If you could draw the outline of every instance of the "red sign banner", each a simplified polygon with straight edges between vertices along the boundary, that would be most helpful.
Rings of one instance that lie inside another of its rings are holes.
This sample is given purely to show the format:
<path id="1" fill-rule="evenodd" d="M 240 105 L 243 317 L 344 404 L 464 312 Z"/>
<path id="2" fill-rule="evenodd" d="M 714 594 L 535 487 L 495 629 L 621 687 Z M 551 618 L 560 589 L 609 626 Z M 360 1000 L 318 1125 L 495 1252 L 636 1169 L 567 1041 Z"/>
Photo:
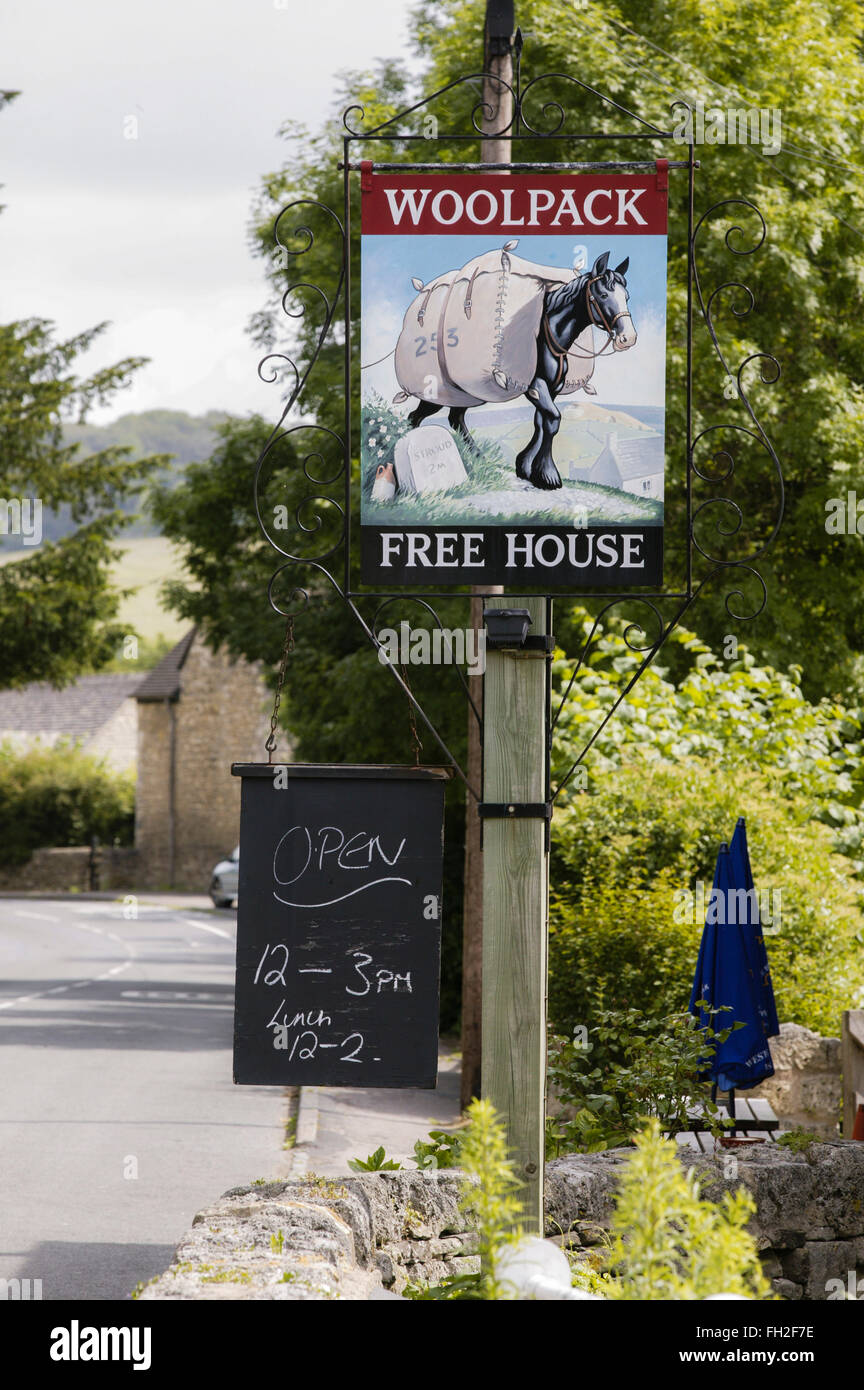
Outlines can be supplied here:
<path id="1" fill-rule="evenodd" d="M 607 232 L 666 236 L 667 202 L 665 170 L 646 177 L 630 175 L 574 176 L 566 180 L 532 175 L 442 175 L 376 174 L 362 198 L 362 233 L 368 235 L 445 235 L 481 233 L 492 227 L 496 232 L 527 235 Z"/>

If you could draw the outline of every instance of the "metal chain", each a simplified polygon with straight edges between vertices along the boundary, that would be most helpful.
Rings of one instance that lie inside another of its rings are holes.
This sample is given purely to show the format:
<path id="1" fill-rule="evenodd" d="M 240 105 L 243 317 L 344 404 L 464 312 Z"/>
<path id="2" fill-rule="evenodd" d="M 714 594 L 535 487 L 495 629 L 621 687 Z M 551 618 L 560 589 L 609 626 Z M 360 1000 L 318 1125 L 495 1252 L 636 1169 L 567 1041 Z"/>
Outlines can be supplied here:
<path id="1" fill-rule="evenodd" d="M 265 747 L 268 752 L 268 763 L 272 765 L 273 755 L 277 747 L 277 739 L 278 715 L 287 668 L 288 656 L 294 652 L 294 616 L 288 616 L 276 688 L 273 710 L 270 723 L 270 732 L 265 742 Z"/>
<path id="2" fill-rule="evenodd" d="M 412 750 L 414 754 L 415 766 L 420 766 L 420 755 L 423 746 L 417 728 L 415 707 L 413 701 L 409 698 L 409 722 Z M 400 664 L 400 673 L 407 690 L 413 694 L 405 666 Z"/>

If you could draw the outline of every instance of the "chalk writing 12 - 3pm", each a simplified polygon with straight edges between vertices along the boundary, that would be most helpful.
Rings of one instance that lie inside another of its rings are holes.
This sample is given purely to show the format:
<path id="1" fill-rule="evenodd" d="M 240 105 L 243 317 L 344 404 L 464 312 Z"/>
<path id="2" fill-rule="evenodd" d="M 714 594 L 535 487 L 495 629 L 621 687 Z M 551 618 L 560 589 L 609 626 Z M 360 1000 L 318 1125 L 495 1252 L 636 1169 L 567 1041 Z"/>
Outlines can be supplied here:
<path id="1" fill-rule="evenodd" d="M 314 908 L 330 906 L 380 884 L 397 883 L 411 886 L 410 878 L 383 872 L 384 868 L 393 869 L 407 844 L 403 837 L 393 853 L 385 852 L 379 835 L 361 831 L 348 837 L 338 826 L 311 827 L 296 824 L 282 836 L 275 848 L 273 859 L 273 875 L 278 888 L 291 890 L 291 897 L 274 889 L 273 897 L 289 907 Z M 345 892 L 334 891 L 336 874 L 342 872 L 367 875 L 361 880 L 345 880 Z"/>
<path id="2" fill-rule="evenodd" d="M 344 985 L 344 993 L 360 998 L 370 994 L 413 992 L 412 974 L 410 970 L 400 973 L 385 967 L 376 968 L 372 955 L 361 950 L 355 950 L 349 954 L 352 970 L 348 983 Z M 273 944 L 268 942 L 265 946 L 253 979 L 253 986 L 263 983 L 267 987 L 281 986 L 288 988 L 285 973 L 291 953 L 287 945 L 281 942 Z M 296 966 L 296 975 L 316 974 L 333 975 L 333 966 Z M 337 961 L 337 965 L 347 966 L 349 961 Z M 275 1026 L 272 1019 L 268 1027 Z M 286 1004 L 284 998 L 280 1009 Z M 264 970 L 267 963 L 271 968 Z"/>

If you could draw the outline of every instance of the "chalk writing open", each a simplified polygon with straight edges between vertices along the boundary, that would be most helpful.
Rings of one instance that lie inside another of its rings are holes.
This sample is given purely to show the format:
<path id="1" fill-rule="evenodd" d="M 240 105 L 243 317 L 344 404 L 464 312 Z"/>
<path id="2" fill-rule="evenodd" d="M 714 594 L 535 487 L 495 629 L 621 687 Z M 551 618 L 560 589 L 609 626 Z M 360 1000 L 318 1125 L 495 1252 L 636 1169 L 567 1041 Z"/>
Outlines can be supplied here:
<path id="1" fill-rule="evenodd" d="M 305 825 L 294 825 L 283 835 L 276 846 L 273 858 L 274 881 L 283 889 L 291 889 L 291 897 L 274 890 L 274 898 L 289 907 L 313 908 L 331 906 L 383 883 L 399 883 L 411 886 L 410 878 L 393 874 L 381 874 L 382 865 L 393 868 L 404 850 L 407 839 L 402 838 L 391 855 L 385 851 L 379 835 L 361 831 L 346 838 L 345 832 L 336 826 L 323 826 L 316 829 Z M 335 893 L 333 889 L 337 874 L 342 872 L 367 874 L 364 880 Z M 301 896 L 315 901 L 299 901 Z"/>

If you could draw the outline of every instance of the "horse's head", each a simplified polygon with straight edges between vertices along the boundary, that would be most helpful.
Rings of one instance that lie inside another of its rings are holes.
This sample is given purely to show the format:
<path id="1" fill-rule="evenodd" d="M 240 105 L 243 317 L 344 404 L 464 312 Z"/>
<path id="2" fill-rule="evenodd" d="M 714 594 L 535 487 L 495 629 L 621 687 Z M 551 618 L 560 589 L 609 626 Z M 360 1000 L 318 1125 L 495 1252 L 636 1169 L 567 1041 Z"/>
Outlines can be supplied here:
<path id="1" fill-rule="evenodd" d="M 614 270 L 608 268 L 609 253 L 605 252 L 597 258 L 588 276 L 587 293 L 588 304 L 593 322 L 610 333 L 613 349 L 618 352 L 628 349 L 636 343 L 637 335 L 628 306 L 629 297 L 625 277 L 629 264 L 629 257 L 625 258 Z"/>

